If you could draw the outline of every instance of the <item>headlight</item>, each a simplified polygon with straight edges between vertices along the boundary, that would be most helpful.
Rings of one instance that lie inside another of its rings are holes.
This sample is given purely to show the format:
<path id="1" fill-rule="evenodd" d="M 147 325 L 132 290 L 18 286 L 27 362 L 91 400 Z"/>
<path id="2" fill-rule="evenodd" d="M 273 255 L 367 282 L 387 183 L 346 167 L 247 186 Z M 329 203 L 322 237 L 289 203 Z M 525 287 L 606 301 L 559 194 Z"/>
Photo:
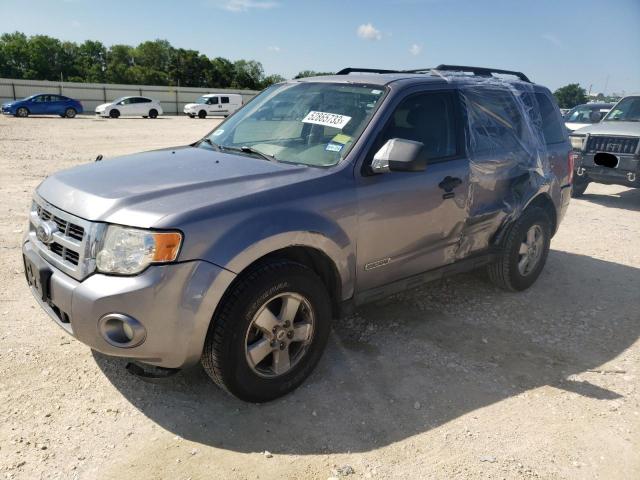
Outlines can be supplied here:
<path id="1" fill-rule="evenodd" d="M 96 258 L 96 264 L 99 272 L 128 275 L 139 273 L 152 263 L 162 263 L 174 261 L 177 257 L 182 241 L 182 234 L 178 232 L 158 232 L 133 228 L 110 225 L 107 230 Z"/>
<path id="2" fill-rule="evenodd" d="M 576 150 L 582 150 L 585 138 L 585 136 L 570 136 L 571 147 Z"/>

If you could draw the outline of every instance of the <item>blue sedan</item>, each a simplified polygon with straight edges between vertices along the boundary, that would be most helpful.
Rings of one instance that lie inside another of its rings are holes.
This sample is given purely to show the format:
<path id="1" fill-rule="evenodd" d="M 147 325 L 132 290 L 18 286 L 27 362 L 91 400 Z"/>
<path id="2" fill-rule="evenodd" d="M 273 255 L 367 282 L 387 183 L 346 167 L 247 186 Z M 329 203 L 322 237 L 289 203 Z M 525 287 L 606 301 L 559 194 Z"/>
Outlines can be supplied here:
<path id="1" fill-rule="evenodd" d="M 37 94 L 26 98 L 3 104 L 1 108 L 3 114 L 12 115 L 19 117 L 26 117 L 30 115 L 60 115 L 61 117 L 72 118 L 78 114 L 83 112 L 82 104 L 78 101 L 61 95 L 51 94 Z"/>

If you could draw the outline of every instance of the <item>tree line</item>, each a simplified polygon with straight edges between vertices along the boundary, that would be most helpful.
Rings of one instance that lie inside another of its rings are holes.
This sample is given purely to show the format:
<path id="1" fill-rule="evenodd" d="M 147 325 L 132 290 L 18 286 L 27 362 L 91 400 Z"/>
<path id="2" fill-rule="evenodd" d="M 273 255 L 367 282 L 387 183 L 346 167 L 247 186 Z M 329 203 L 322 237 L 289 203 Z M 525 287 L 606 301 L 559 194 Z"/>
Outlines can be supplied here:
<path id="1" fill-rule="evenodd" d="M 118 44 L 107 47 L 99 41 L 89 40 L 79 43 L 64 41 L 45 35 L 28 36 L 19 32 L 1 34 L 0 39 L 0 77 L 55 81 L 60 80 L 76 82 L 109 83 L 229 88 L 260 90 L 270 85 L 285 80 L 281 75 L 265 75 L 262 64 L 254 60 L 243 60 L 231 61 L 222 57 L 210 58 L 196 50 L 175 48 L 166 40 L 145 41 L 136 46 Z M 296 78 L 313 75 L 313 71 L 299 72 Z"/>

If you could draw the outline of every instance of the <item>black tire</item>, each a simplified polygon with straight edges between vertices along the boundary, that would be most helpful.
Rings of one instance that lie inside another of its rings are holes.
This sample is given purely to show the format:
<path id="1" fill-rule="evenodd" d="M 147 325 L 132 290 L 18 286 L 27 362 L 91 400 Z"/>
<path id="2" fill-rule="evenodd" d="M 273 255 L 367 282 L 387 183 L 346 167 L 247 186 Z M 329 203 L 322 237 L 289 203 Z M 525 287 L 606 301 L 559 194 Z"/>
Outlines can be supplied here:
<path id="1" fill-rule="evenodd" d="M 320 359 L 327 342 L 330 330 L 331 310 L 330 298 L 322 281 L 312 270 L 303 265 L 288 261 L 273 261 L 258 266 L 239 278 L 225 295 L 210 325 L 201 359 L 204 369 L 217 385 L 244 401 L 257 402 L 266 402 L 286 394 L 298 387 L 311 373 Z M 292 292 L 305 298 L 311 307 L 315 319 L 313 332 L 305 352 L 291 368 L 275 378 L 260 376 L 249 364 L 246 353 L 247 335 L 256 313 L 274 297 L 285 292 Z"/>
<path id="2" fill-rule="evenodd" d="M 149 112 L 149 118 L 154 119 L 158 117 L 158 111 L 155 109 L 151 109 Z"/>
<path id="3" fill-rule="evenodd" d="M 206 118 L 207 114 L 205 110 L 201 110 L 198 112 L 198 116 L 201 120 L 202 119 Z"/>
<path id="4" fill-rule="evenodd" d="M 194 117 L 195 119 L 195 115 L 189 114 L 189 116 L 188 114 L 189 118 L 193 119 Z"/>
<path id="5" fill-rule="evenodd" d="M 502 288 L 509 291 L 521 291 L 530 287 L 537 279 L 545 265 L 549 250 L 550 240 L 552 232 L 552 224 L 548 215 L 542 208 L 532 207 L 525 210 L 521 217 L 512 225 L 502 242 L 500 254 L 496 261 L 487 267 L 488 276 L 493 283 Z M 522 258 L 520 250 L 528 231 L 536 225 L 540 226 L 543 237 L 540 254 L 535 265 L 530 271 L 523 275 L 519 268 L 519 264 Z"/>
<path id="6" fill-rule="evenodd" d="M 578 198 L 582 196 L 585 192 L 590 182 L 588 180 L 578 179 L 581 177 L 574 177 L 571 194 L 571 198 Z"/>
<path id="7" fill-rule="evenodd" d="M 119 110 L 115 109 L 114 109 L 109 112 L 109 117 L 115 119 L 119 118 L 120 114 Z"/>
<path id="8" fill-rule="evenodd" d="M 24 118 L 28 117 L 30 112 L 29 111 L 26 107 L 19 107 L 16 111 L 16 117 Z"/>
<path id="9" fill-rule="evenodd" d="M 65 112 L 64 116 L 67 118 L 73 118 L 77 115 L 77 111 L 73 108 L 70 107 L 65 110 Z"/>

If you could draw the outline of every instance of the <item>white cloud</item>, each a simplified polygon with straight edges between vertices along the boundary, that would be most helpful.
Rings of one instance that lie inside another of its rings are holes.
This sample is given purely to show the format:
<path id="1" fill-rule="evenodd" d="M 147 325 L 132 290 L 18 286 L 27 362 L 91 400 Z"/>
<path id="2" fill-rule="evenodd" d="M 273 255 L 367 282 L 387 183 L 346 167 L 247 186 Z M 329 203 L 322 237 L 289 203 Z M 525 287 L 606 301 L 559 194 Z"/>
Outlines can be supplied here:
<path id="1" fill-rule="evenodd" d="M 357 35 L 361 38 L 368 40 L 381 40 L 382 36 L 382 33 L 374 27 L 371 23 L 366 23 L 368 24 L 363 24 L 358 27 L 357 31 Z"/>
<path id="2" fill-rule="evenodd" d="M 551 33 L 546 33 L 541 35 L 541 39 L 542 38 L 550 42 L 554 45 L 558 47 L 562 47 L 563 43 L 559 40 L 557 36 Z"/>
<path id="3" fill-rule="evenodd" d="M 415 43 L 410 46 L 409 51 L 412 55 L 416 56 L 420 54 L 421 53 L 423 48 L 422 45 L 419 45 Z"/>
<path id="4" fill-rule="evenodd" d="M 281 51 L 281 48 L 278 46 L 269 46 L 268 45 L 267 50 L 272 52 L 276 52 L 276 53 Z"/>
<path id="5" fill-rule="evenodd" d="M 265 10 L 275 8 L 280 6 L 279 2 L 271 0 L 209 0 L 208 4 L 233 12 L 246 12 L 250 10 Z"/>

